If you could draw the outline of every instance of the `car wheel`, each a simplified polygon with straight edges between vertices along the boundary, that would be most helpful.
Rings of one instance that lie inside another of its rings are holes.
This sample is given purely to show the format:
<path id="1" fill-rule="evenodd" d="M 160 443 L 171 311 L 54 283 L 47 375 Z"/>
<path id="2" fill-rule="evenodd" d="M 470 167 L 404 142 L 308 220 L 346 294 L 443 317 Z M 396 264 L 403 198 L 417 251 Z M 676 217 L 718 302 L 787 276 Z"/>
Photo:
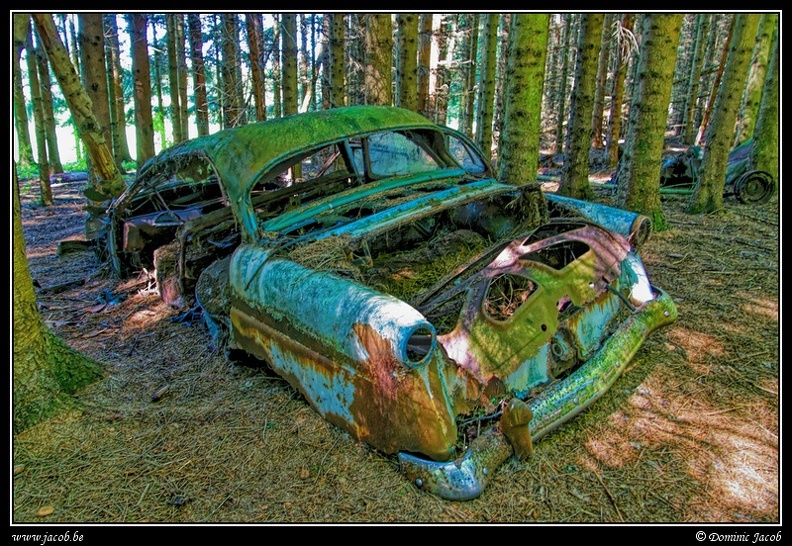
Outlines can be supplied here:
<path id="1" fill-rule="evenodd" d="M 759 171 L 755 170 L 746 172 L 736 179 L 734 183 L 734 193 L 741 202 L 747 204 L 765 204 L 771 199 L 775 192 L 775 182 L 770 174 L 764 171 Z"/>

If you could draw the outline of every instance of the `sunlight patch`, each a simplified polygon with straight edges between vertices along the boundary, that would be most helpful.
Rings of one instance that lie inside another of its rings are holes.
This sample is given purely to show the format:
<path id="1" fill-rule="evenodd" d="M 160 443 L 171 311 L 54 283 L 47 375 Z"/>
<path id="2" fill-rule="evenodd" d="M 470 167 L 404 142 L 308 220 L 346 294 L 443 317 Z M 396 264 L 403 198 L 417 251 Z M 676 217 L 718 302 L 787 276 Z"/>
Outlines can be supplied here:
<path id="1" fill-rule="evenodd" d="M 745 435 L 726 432 L 717 434 L 724 437 L 722 441 L 726 445 L 731 444 L 732 449 L 711 462 L 710 477 L 711 483 L 716 489 L 715 494 L 722 493 L 725 501 L 744 508 L 760 511 L 772 511 L 777 509 L 779 493 L 777 479 L 778 474 L 777 459 L 772 457 L 773 452 L 777 454 L 775 449 L 768 450 L 768 446 L 760 444 Z"/>

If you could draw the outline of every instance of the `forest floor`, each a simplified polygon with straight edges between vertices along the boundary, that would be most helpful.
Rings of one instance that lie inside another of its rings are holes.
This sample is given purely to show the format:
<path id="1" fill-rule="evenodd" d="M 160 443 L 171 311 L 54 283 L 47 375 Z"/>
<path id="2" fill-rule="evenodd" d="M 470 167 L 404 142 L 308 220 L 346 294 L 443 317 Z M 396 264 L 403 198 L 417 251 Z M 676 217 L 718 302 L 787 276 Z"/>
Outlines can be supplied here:
<path id="1" fill-rule="evenodd" d="M 358 442 L 317 415 L 292 387 L 259 365 L 215 354 L 202 320 L 183 320 L 158 298 L 150 271 L 122 281 L 111 278 L 89 250 L 57 255 L 59 241 L 81 238 L 84 216 L 80 182 L 54 184 L 55 206 L 39 207 L 37 185 L 22 181 L 23 228 L 40 311 L 47 325 L 71 346 L 104 365 L 106 377 L 81 391 L 82 411 L 60 415 L 13 437 L 13 522 L 52 523 L 318 523 L 780 523 L 780 299 L 779 195 L 763 206 L 748 206 L 727 196 L 722 212 L 705 215 L 685 214 L 686 197 L 670 196 L 662 202 L 671 229 L 653 235 L 641 252 L 653 284 L 668 291 L 679 308 L 679 321 L 653 334 L 608 393 L 584 413 L 537 443 L 535 454 L 524 461 L 509 460 L 496 471 L 481 497 L 467 502 L 448 502 L 419 490 L 399 473 L 398 461 Z M 608 194 L 598 192 L 598 199 L 608 203 Z"/>

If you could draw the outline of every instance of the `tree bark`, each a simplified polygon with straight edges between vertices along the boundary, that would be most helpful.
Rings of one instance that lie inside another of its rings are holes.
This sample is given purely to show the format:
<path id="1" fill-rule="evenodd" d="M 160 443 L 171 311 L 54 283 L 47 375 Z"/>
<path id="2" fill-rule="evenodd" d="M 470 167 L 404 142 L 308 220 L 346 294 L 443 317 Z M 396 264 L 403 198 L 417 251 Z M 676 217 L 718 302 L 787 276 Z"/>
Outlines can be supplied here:
<path id="1" fill-rule="evenodd" d="M 223 128 L 229 128 L 246 124 L 246 117 L 241 94 L 241 83 L 238 77 L 237 68 L 240 60 L 238 27 L 236 13 L 226 13 L 222 15 L 223 24 L 222 43 L 222 86 L 224 98 L 223 105 Z"/>
<path id="2" fill-rule="evenodd" d="M 310 83 L 311 78 L 309 62 L 308 44 L 309 38 L 309 29 L 308 16 L 305 14 L 299 14 L 299 28 L 300 42 L 298 61 L 298 76 L 299 86 L 298 103 L 307 107 L 306 98 L 311 96 Z M 303 111 L 302 106 L 299 111 Z"/>
<path id="3" fill-rule="evenodd" d="M 730 50 L 733 37 L 734 25 L 733 19 L 722 53 L 722 56 L 717 69 L 711 91 L 710 97 L 703 112 L 696 139 L 695 138 L 696 145 L 702 145 L 705 133 L 708 129 L 709 122 L 720 86 L 727 60 L 727 56 Z M 742 91 L 742 86 L 739 87 Z"/>
<path id="4" fill-rule="evenodd" d="M 433 27 L 433 17 L 431 13 L 421 13 L 419 17 L 418 69 L 417 75 L 418 91 L 418 111 L 427 118 L 430 118 L 429 97 L 429 85 L 431 69 L 431 54 Z"/>
<path id="5" fill-rule="evenodd" d="M 603 125 L 605 101 L 605 94 L 610 55 L 610 49 L 612 40 L 611 35 L 611 28 L 613 20 L 613 14 L 607 13 L 604 17 L 599 58 L 592 119 L 592 146 L 599 149 L 604 147 L 603 132 Z"/>
<path id="6" fill-rule="evenodd" d="M 175 144 L 185 140 L 181 118 L 182 110 L 180 104 L 181 96 L 179 92 L 179 83 L 180 79 L 179 70 L 179 64 L 177 58 L 176 44 L 177 40 L 176 19 L 182 16 L 180 14 L 170 13 L 165 15 L 166 19 L 166 39 L 168 70 L 168 79 L 170 100 L 171 124 L 173 139 L 173 143 Z"/>
<path id="7" fill-rule="evenodd" d="M 152 44 L 153 52 L 153 77 L 152 81 L 153 89 L 153 94 L 156 96 L 157 106 L 154 116 L 154 125 L 159 135 L 162 148 L 168 147 L 171 144 L 166 133 L 166 115 L 163 96 L 163 83 L 165 78 L 162 76 L 163 64 L 167 64 L 167 58 L 162 52 L 167 49 L 167 45 L 163 47 L 162 42 L 168 36 L 162 37 L 157 41 L 157 16 L 153 16 L 147 21 L 151 23 L 151 33 L 155 37 Z"/>
<path id="8" fill-rule="evenodd" d="M 282 85 L 283 115 L 286 116 L 297 113 L 298 109 L 298 97 L 297 93 L 298 77 L 297 71 L 296 14 L 286 13 L 282 15 L 281 35 L 282 53 L 281 61 L 282 71 Z"/>
<path id="9" fill-rule="evenodd" d="M 282 98 L 281 94 L 282 82 L 282 73 L 281 60 L 283 47 L 281 33 L 282 18 L 276 14 L 272 16 L 274 20 L 273 35 L 273 47 L 274 51 L 273 58 L 273 67 L 272 71 L 273 77 L 273 91 L 274 115 L 277 119 L 283 115 Z"/>
<path id="10" fill-rule="evenodd" d="M 614 63 L 613 86 L 609 119 L 608 137 L 606 146 L 607 162 L 608 167 L 612 169 L 617 167 L 619 159 L 619 144 L 621 136 L 622 120 L 622 109 L 624 100 L 625 84 L 630 55 L 629 38 L 632 34 L 632 24 L 633 18 L 632 14 L 628 13 L 623 16 L 616 46 L 616 57 Z"/>
<path id="11" fill-rule="evenodd" d="M 589 200 L 593 199 L 593 192 L 589 183 L 589 157 L 591 146 L 591 121 L 596 81 L 599 48 L 604 16 L 600 13 L 586 13 L 581 15 L 581 23 L 575 74 L 575 79 L 570 108 L 570 118 L 567 130 L 562 180 L 558 190 L 558 194 Z"/>
<path id="12" fill-rule="evenodd" d="M 508 13 L 503 13 L 501 17 L 499 33 L 499 51 L 497 55 L 496 81 L 495 94 L 495 103 L 493 109 L 493 122 L 492 126 L 493 142 L 493 150 L 494 154 L 493 161 L 497 162 L 498 155 L 500 147 L 500 141 L 502 125 L 505 80 L 504 75 L 506 68 L 506 52 L 508 51 L 509 35 L 509 31 L 512 15 Z"/>
<path id="13" fill-rule="evenodd" d="M 773 34 L 778 14 L 763 14 L 760 19 L 758 31 L 745 90 L 742 99 L 738 120 L 738 126 L 734 146 L 742 144 L 754 135 L 754 130 L 764 87 Z"/>
<path id="14" fill-rule="evenodd" d="M 512 184 L 521 185 L 536 181 L 541 121 L 541 112 L 549 19 L 548 14 L 514 14 L 509 35 L 510 39 L 505 76 L 504 122 L 499 154 L 499 180 Z"/>
<path id="15" fill-rule="evenodd" d="M 571 14 L 565 14 L 562 30 L 560 53 L 562 57 L 561 75 L 557 89 L 555 147 L 555 153 L 562 153 L 564 149 L 563 143 L 564 137 L 564 123 L 566 120 L 567 86 L 572 31 L 571 33 L 572 18 Z"/>
<path id="16" fill-rule="evenodd" d="M 487 159 L 492 161 L 492 125 L 493 119 L 497 55 L 498 24 L 500 16 L 496 13 L 488 15 L 485 21 L 482 36 L 482 74 L 479 92 L 479 105 L 476 126 L 476 142 L 484 152 Z"/>
<path id="17" fill-rule="evenodd" d="M 246 13 L 245 16 L 250 63 L 252 86 L 252 90 L 257 120 L 262 121 L 266 120 L 266 92 L 263 69 L 264 65 L 263 60 L 263 50 L 262 46 L 263 40 L 263 23 L 261 14 Z"/>
<path id="18" fill-rule="evenodd" d="M 694 124 L 696 117 L 696 113 L 699 107 L 699 94 L 701 86 L 701 75 L 703 66 L 705 46 L 705 37 L 708 33 L 710 16 L 709 14 L 700 14 L 697 16 L 696 35 L 694 49 L 694 55 L 691 64 L 690 76 L 688 82 L 685 112 L 683 118 L 683 141 L 686 145 L 690 146 L 694 144 L 696 131 Z"/>
<path id="19" fill-rule="evenodd" d="M 132 68 L 134 84 L 134 97 L 136 140 L 136 161 L 139 168 L 144 162 L 154 156 L 154 136 L 151 103 L 151 89 L 150 66 L 146 33 L 147 19 L 146 14 L 134 13 L 127 16 L 128 18 L 132 48 Z"/>
<path id="20" fill-rule="evenodd" d="M 345 28 L 344 15 L 341 13 L 333 13 L 329 15 L 330 19 L 330 36 L 329 41 L 330 63 L 330 103 L 331 107 L 339 107 L 345 105 L 344 81 L 345 77 L 345 50 L 344 46 L 345 36 Z"/>
<path id="21" fill-rule="evenodd" d="M 46 53 L 40 46 L 36 50 L 36 59 L 38 67 L 39 79 L 39 84 L 44 121 L 45 135 L 47 146 L 48 159 L 51 173 L 63 173 L 63 167 L 60 158 L 56 129 L 56 124 L 52 92 L 52 85 L 49 66 Z"/>
<path id="22" fill-rule="evenodd" d="M 640 57 L 637 73 L 637 84 L 633 91 L 624 155 L 618 173 L 617 203 L 620 207 L 644 214 L 650 218 L 656 231 L 665 230 L 667 226 L 660 200 L 659 186 L 666 127 L 678 47 L 683 18 L 683 14 L 647 14 L 641 38 Z"/>
<path id="23" fill-rule="evenodd" d="M 25 46 L 33 109 L 35 129 L 37 166 L 39 171 L 40 204 L 46 206 L 52 205 L 53 201 L 50 182 L 51 169 L 47 152 L 46 131 L 39 78 L 37 55 L 32 39 L 32 34 L 29 30 L 25 35 Z"/>
<path id="24" fill-rule="evenodd" d="M 101 13 L 83 13 L 78 15 L 79 29 L 78 38 L 82 72 L 82 84 L 91 102 L 91 109 L 98 123 L 97 129 L 101 134 L 105 142 L 112 146 L 110 106 L 105 57 L 104 26 Z M 96 179 L 101 177 L 91 160 L 88 165 L 89 178 L 93 186 L 99 187 L 100 183 Z M 120 168 L 113 157 L 116 169 Z"/>
<path id="25" fill-rule="evenodd" d="M 113 154 L 118 168 L 123 171 L 123 162 L 132 160 L 129 149 L 126 131 L 125 106 L 125 98 L 123 84 L 123 73 L 120 61 L 120 49 L 117 20 L 115 14 L 105 14 L 103 19 L 105 27 L 106 41 L 106 68 L 108 76 L 108 92 L 110 104 L 110 128 Z"/>
<path id="26" fill-rule="evenodd" d="M 209 126 L 208 105 L 206 85 L 205 63 L 202 50 L 203 44 L 200 16 L 191 12 L 188 16 L 188 27 L 193 78 L 193 83 L 197 130 L 198 136 L 205 136 L 209 134 Z"/>
<path id="27" fill-rule="evenodd" d="M 474 136 L 473 131 L 475 115 L 475 98 L 477 59 L 479 28 L 479 14 L 469 14 L 469 30 L 470 34 L 466 56 L 465 88 L 463 97 L 464 105 L 464 115 L 461 121 L 461 129 L 471 140 Z"/>
<path id="28" fill-rule="evenodd" d="M 715 102 L 712 120 L 706 132 L 705 154 L 702 161 L 701 174 L 687 208 L 688 213 L 708 213 L 722 209 L 728 157 L 734 138 L 737 113 L 748 70 L 752 50 L 755 42 L 759 19 L 759 14 L 737 13 L 734 18 L 732 39 L 723 75 L 723 84 L 719 89 Z"/>
<path id="29" fill-rule="evenodd" d="M 98 178 L 96 189 L 105 195 L 114 196 L 120 195 L 126 187 L 114 160 L 101 126 L 93 112 L 91 99 L 83 87 L 55 28 L 51 15 L 35 13 L 33 17 L 39 34 L 70 110 L 73 119 L 79 128 L 81 138 L 85 145 Z M 104 72 L 104 62 L 101 68 Z"/>
<path id="30" fill-rule="evenodd" d="M 14 117 L 17 140 L 17 149 L 20 167 L 29 167 L 35 163 L 32 151 L 32 145 L 28 123 L 29 119 L 27 115 L 27 111 L 21 76 L 21 71 L 19 63 L 19 55 L 17 55 L 15 63 L 13 67 L 13 79 L 14 89 L 13 93 Z"/>
<path id="31" fill-rule="evenodd" d="M 779 182 L 779 103 L 779 69 L 780 41 L 778 26 L 778 18 L 775 18 L 772 43 L 763 88 L 763 92 L 753 136 L 751 156 L 752 169 L 765 171 L 770 174 L 777 183 Z"/>
<path id="32" fill-rule="evenodd" d="M 37 308 L 36 297 L 25 252 L 25 244 L 21 220 L 21 213 L 16 165 L 13 165 L 12 197 L 13 203 L 13 312 L 13 433 L 15 434 L 48 418 L 60 411 L 78 407 L 78 402 L 71 395 L 84 386 L 101 378 L 103 374 L 100 366 L 69 347 L 54 335 L 43 322 Z"/>
<path id="33" fill-rule="evenodd" d="M 397 56 L 398 60 L 397 67 L 397 106 L 418 112 L 417 75 L 418 69 L 417 65 L 418 45 L 418 15 L 413 13 L 399 13 L 397 17 L 398 33 Z"/>
<path id="34" fill-rule="evenodd" d="M 175 38 L 176 46 L 176 59 L 178 71 L 178 83 L 179 103 L 180 113 L 179 118 L 182 126 L 181 131 L 183 139 L 190 139 L 189 126 L 187 86 L 186 40 L 186 36 L 183 15 L 179 14 L 175 21 L 174 27 L 176 34 Z"/>
<path id="35" fill-rule="evenodd" d="M 392 23 L 390 14 L 366 14 L 365 34 L 364 81 L 365 103 L 376 105 L 392 105 L 393 101 L 392 94 L 392 79 L 391 70 L 393 50 Z"/>

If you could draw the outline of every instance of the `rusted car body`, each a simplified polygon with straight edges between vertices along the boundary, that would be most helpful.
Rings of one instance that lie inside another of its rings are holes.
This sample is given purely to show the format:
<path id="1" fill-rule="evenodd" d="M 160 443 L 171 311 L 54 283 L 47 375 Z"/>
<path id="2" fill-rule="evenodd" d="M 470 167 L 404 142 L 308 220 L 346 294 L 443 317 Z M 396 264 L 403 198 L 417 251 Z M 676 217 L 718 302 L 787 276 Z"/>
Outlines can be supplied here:
<path id="1" fill-rule="evenodd" d="M 771 174 L 765 171 L 751 169 L 750 156 L 752 141 L 748 141 L 731 150 L 728 156 L 726 178 L 724 188 L 724 196 L 734 196 L 743 204 L 765 204 L 776 194 L 777 185 Z M 700 175 L 703 156 L 703 150 L 697 146 L 692 146 L 683 153 L 665 158 L 662 163 L 660 180 L 661 194 L 665 188 L 674 193 L 692 193 Z"/>
<path id="2" fill-rule="evenodd" d="M 511 456 L 528 457 L 536 440 L 585 409 L 610 388 L 651 332 L 676 320 L 676 308 L 667 294 L 651 284 L 636 249 L 652 231 L 648 219 L 638 214 L 542 192 L 530 181 L 497 181 L 483 155 L 467 138 L 409 111 L 387 107 L 357 106 L 305 114 L 244 126 L 180 144 L 146 163 L 125 194 L 88 222 L 88 232 L 119 272 L 155 266 L 163 298 L 178 306 L 196 300 L 218 345 L 240 349 L 262 360 L 298 390 L 318 413 L 356 438 L 388 454 L 396 454 L 405 473 L 418 486 L 447 499 L 464 500 L 480 495 L 496 467 Z"/>

